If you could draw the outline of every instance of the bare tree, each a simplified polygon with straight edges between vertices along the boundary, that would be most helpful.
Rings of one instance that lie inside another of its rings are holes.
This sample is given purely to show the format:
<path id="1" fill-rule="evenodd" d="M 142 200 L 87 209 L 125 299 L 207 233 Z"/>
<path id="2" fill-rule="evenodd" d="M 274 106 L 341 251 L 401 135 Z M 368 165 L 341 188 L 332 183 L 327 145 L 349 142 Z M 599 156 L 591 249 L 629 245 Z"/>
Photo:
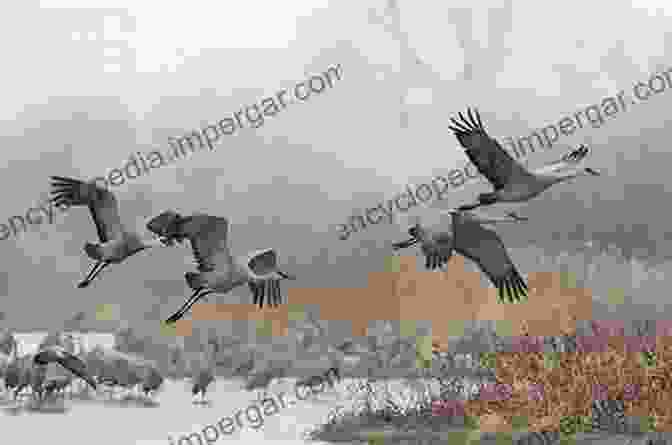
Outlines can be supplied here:
<path id="1" fill-rule="evenodd" d="M 398 4 L 398 0 L 387 0 L 385 9 L 381 16 L 371 10 L 369 21 L 374 24 L 378 25 L 382 25 L 384 30 L 398 42 L 400 49 L 400 73 L 402 77 L 399 80 L 400 128 L 407 128 L 409 123 L 409 111 L 406 102 L 406 97 L 408 90 L 408 79 L 412 78 L 416 79 L 423 78 L 427 80 L 433 85 L 439 84 L 439 79 L 430 66 L 425 63 L 419 56 L 409 41 L 407 33 L 401 27 L 400 9 Z"/>

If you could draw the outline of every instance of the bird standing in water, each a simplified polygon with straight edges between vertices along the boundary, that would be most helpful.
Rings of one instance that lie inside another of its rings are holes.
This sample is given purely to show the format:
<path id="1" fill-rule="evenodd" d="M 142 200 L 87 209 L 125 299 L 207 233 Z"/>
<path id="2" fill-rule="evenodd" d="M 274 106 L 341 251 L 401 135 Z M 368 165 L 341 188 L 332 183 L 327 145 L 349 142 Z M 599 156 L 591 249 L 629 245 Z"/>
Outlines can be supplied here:
<path id="1" fill-rule="evenodd" d="M 35 367 L 45 369 L 49 363 L 58 363 L 58 364 L 86 382 L 95 390 L 97 386 L 95 381 L 88 371 L 86 365 L 83 361 L 60 346 L 53 345 L 42 349 L 35 354 L 32 361 Z"/>

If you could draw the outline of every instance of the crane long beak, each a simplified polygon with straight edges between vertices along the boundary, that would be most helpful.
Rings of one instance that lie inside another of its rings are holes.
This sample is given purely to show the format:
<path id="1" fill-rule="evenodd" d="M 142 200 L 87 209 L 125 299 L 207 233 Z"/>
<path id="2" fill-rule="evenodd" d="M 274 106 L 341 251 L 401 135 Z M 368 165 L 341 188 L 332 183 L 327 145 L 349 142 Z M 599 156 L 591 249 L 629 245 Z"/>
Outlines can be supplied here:
<path id="1" fill-rule="evenodd" d="M 407 248 L 412 246 L 418 243 L 418 239 L 414 237 L 410 238 L 410 239 L 392 244 L 393 249 L 396 250 Z"/>
<path id="2" fill-rule="evenodd" d="M 292 280 L 296 280 L 296 276 L 282 272 L 283 271 L 277 271 L 280 276 L 286 279 Z"/>
<path id="3" fill-rule="evenodd" d="M 585 171 L 591 175 L 596 176 L 600 176 L 601 174 L 600 172 L 594 169 L 590 168 L 585 168 Z"/>
<path id="4" fill-rule="evenodd" d="M 529 221 L 529 218 L 518 214 L 515 212 L 508 212 L 506 215 L 511 218 L 514 221 L 520 222 Z"/>

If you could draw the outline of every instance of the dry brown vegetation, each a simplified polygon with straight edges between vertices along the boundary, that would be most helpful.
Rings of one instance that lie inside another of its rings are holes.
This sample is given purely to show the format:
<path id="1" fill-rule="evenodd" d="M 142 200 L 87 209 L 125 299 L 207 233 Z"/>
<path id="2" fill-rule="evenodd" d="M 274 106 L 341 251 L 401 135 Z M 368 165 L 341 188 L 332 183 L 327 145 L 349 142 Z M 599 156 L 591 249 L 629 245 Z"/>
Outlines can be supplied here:
<path id="1" fill-rule="evenodd" d="M 499 305 L 495 289 L 484 285 L 480 271 L 468 270 L 462 257 L 453 258 L 444 272 L 429 272 L 417 269 L 418 261 L 415 255 L 397 258 L 396 270 L 371 273 L 368 288 L 336 289 L 289 289 L 288 305 L 259 311 L 254 305 L 227 305 L 201 304 L 194 307 L 193 320 L 235 319 L 242 320 L 272 320 L 273 335 L 286 335 L 289 311 L 301 305 L 318 305 L 322 320 L 351 320 L 354 336 L 365 335 L 370 322 L 377 320 L 431 320 L 434 347 L 445 348 L 450 339 L 460 335 L 454 328 L 472 320 L 496 321 L 499 336 L 555 336 L 576 334 L 577 320 L 593 320 L 591 289 L 562 286 L 560 272 L 533 272 L 528 274 L 529 298 L 523 303 L 512 305 Z M 560 354 L 558 367 L 546 367 L 544 352 L 505 352 L 496 354 L 496 374 L 498 382 L 513 387 L 512 397 L 507 400 L 475 400 L 466 402 L 467 414 L 481 417 L 482 428 L 505 431 L 514 416 L 526 416 L 531 430 L 556 430 L 562 418 L 569 416 L 590 416 L 593 386 L 598 383 L 606 385 L 608 399 L 624 398 L 625 384 L 636 385 L 641 389 L 638 397 L 625 402 L 628 416 L 656 416 L 656 430 L 667 430 L 672 423 L 672 396 L 670 379 L 672 348 L 670 337 L 657 336 L 655 340 L 656 365 L 645 368 L 640 359 L 641 353 L 625 347 L 633 339 L 614 332 L 600 334 L 607 348 L 601 352 L 589 352 L 584 349 Z M 543 385 L 544 400 L 531 402 L 527 390 L 530 384 Z M 187 335 L 191 333 L 191 321 L 181 321 L 177 331 Z"/>
<path id="2" fill-rule="evenodd" d="M 670 359 L 672 355 L 672 342 L 669 337 L 657 337 L 655 346 L 656 362 L 654 366 L 645 367 L 640 360 L 640 352 L 628 348 L 629 339 L 622 336 L 603 337 L 607 346 L 605 352 L 587 352 L 582 350 L 560 354 L 559 366 L 552 368 L 545 365 L 543 353 L 498 353 L 496 357 L 496 375 L 498 381 L 513 388 L 513 396 L 508 400 L 493 401 L 475 400 L 466 402 L 465 409 L 469 415 L 480 416 L 496 413 L 508 422 L 515 416 L 526 416 L 531 430 L 540 431 L 558 429 L 561 418 L 569 416 L 589 416 L 594 384 L 606 385 L 607 399 L 621 399 L 625 401 L 627 415 L 643 418 L 649 414 L 656 417 L 656 430 L 669 431 L 672 424 L 672 384 Z M 531 384 L 542 385 L 544 396 L 542 401 L 530 401 L 528 389 Z M 639 395 L 631 401 L 626 393 L 626 385 L 634 385 L 640 388 Z"/>
<path id="3" fill-rule="evenodd" d="M 497 381 L 513 388 L 513 396 L 507 400 L 474 400 L 466 403 L 466 414 L 480 417 L 482 424 L 493 430 L 506 430 L 514 415 L 527 417 L 530 429 L 537 431 L 558 429 L 561 418 L 569 416 L 590 416 L 594 384 L 607 385 L 607 399 L 625 399 L 626 413 L 631 416 L 655 416 L 657 430 L 668 431 L 672 425 L 672 365 L 668 359 L 672 357 L 672 337 L 661 335 L 649 339 L 657 357 L 655 366 L 643 367 L 640 349 L 627 347 L 642 342 L 639 338 L 624 336 L 624 329 L 610 330 L 602 327 L 595 338 L 600 338 L 606 348 L 600 352 L 585 349 L 559 354 L 559 367 L 546 367 L 544 352 L 505 352 L 496 354 L 496 371 Z M 450 320 L 494 320 L 507 324 L 513 337 L 526 336 L 531 340 L 543 336 L 575 335 L 577 320 L 592 320 L 592 296 L 589 289 L 562 287 L 560 273 L 541 272 L 528 274 L 529 299 L 522 304 L 502 305 L 498 303 L 494 289 L 483 289 L 477 272 L 465 271 L 463 261 L 452 261 L 446 273 L 430 275 L 422 272 L 409 273 L 415 266 L 415 258 L 407 258 L 400 270 L 399 290 L 400 300 L 408 302 L 408 311 L 404 311 L 404 317 L 413 314 L 415 319 L 432 319 L 435 348 L 447 343 L 446 313 Z M 530 400 L 528 390 L 531 384 L 543 385 L 544 399 L 538 402 Z M 633 400 L 627 400 L 625 385 L 634 385 L 640 388 L 640 394 Z M 450 298 L 436 298 L 447 289 L 451 289 Z M 578 343 L 586 344 L 588 340 L 581 336 Z M 659 330 L 659 335 L 669 333 Z M 595 321 L 596 330 L 600 323 Z"/>
<path id="4" fill-rule="evenodd" d="M 501 326 L 508 327 L 512 335 L 521 330 L 524 322 L 532 335 L 559 335 L 560 330 L 573 327 L 573 319 L 592 319 L 590 292 L 584 289 L 566 289 L 561 287 L 559 274 L 543 272 L 529 274 L 530 297 L 528 301 L 514 305 L 502 305 L 498 303 L 495 289 L 483 286 L 480 272 L 467 270 L 461 257 L 453 257 L 446 271 L 440 273 L 416 270 L 417 258 L 413 256 L 398 257 L 398 271 L 370 272 L 368 288 L 288 288 L 288 304 L 275 308 L 264 307 L 261 311 L 254 304 L 217 304 L 199 303 L 192 308 L 192 320 L 179 320 L 176 324 L 175 335 L 190 336 L 193 330 L 192 322 L 220 320 L 268 320 L 272 322 L 273 335 L 286 335 L 290 312 L 301 306 L 318 306 L 321 320 L 348 320 L 352 322 L 353 336 L 363 336 L 371 322 L 379 320 L 402 320 L 431 321 L 433 338 L 440 344 L 447 343 L 448 338 L 456 336 L 454 322 L 478 320 L 496 320 L 505 322 Z"/>

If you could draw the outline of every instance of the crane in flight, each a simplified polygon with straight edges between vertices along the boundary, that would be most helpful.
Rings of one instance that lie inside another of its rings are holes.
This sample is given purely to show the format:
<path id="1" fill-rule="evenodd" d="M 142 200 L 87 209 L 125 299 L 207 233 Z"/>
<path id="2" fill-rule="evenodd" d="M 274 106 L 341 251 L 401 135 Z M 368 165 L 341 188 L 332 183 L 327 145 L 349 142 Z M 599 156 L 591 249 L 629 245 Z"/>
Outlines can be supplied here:
<path id="1" fill-rule="evenodd" d="M 88 206 L 90 212 L 98 234 L 99 243 L 85 242 L 84 249 L 87 256 L 96 262 L 84 279 L 76 287 L 85 289 L 109 264 L 120 264 L 130 257 L 146 249 L 156 247 L 164 247 L 170 245 L 170 241 L 166 239 L 145 239 L 139 234 L 126 228 L 120 218 L 118 201 L 113 193 L 105 188 L 98 185 L 92 180 L 87 182 L 71 178 L 56 176 L 52 176 L 52 188 L 50 201 L 57 206 Z"/>
<path id="2" fill-rule="evenodd" d="M 253 295 L 253 303 L 263 307 L 264 299 L 274 306 L 280 305 L 281 299 L 280 281 L 285 279 L 296 280 L 295 276 L 284 273 L 279 269 L 277 252 L 271 248 L 256 250 L 234 258 L 230 251 L 228 243 L 228 232 L 229 222 L 227 218 L 198 213 L 184 217 L 171 209 L 152 219 L 147 225 L 148 230 L 164 239 L 181 242 L 188 238 L 191 245 L 198 272 L 185 272 L 185 279 L 188 286 L 194 291 L 179 310 L 165 321 L 170 324 L 182 318 L 198 300 L 211 293 L 227 293 L 235 288 L 247 284 Z"/>
<path id="3" fill-rule="evenodd" d="M 588 147 L 582 144 L 577 148 L 568 152 L 559 159 L 540 168 L 530 171 L 514 159 L 502 147 L 496 140 L 489 136 L 484 128 L 478 110 L 467 109 L 467 118 L 462 113 L 458 113 L 460 120 L 451 117 L 453 125 L 449 127 L 454 133 L 467 156 L 477 169 L 490 183 L 495 190 L 491 192 L 478 194 L 478 203 L 459 207 L 463 210 L 472 210 L 481 206 L 485 206 L 501 202 L 510 203 L 526 202 L 537 196 L 553 185 L 583 176 L 599 176 L 600 172 L 588 167 L 579 166 L 589 153 Z"/>
<path id="4" fill-rule="evenodd" d="M 504 302 L 505 296 L 512 302 L 520 302 L 527 295 L 528 286 L 513 263 L 501 239 L 493 230 L 483 227 L 484 224 L 496 224 L 502 222 L 519 222 L 528 220 L 513 213 L 500 217 L 487 216 L 473 211 L 463 211 L 458 209 L 444 210 L 431 209 L 441 215 L 450 215 L 450 222 L 446 228 L 438 228 L 427 225 L 420 218 L 408 230 L 410 239 L 392 244 L 394 250 L 404 249 L 419 244 L 425 259 L 425 267 L 430 270 L 435 270 L 447 264 L 454 252 L 458 253 L 476 263 L 497 289 L 500 302 Z"/>

